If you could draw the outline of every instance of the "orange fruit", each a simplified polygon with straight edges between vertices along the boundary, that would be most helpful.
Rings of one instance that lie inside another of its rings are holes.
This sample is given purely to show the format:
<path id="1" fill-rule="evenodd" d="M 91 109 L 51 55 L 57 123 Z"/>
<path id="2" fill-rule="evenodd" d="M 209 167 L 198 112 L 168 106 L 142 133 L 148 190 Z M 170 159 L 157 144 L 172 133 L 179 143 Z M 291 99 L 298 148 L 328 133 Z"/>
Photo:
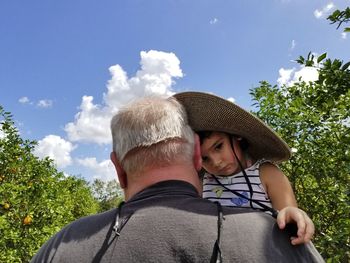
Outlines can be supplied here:
<path id="1" fill-rule="evenodd" d="M 31 224 L 33 220 L 32 216 L 28 215 L 24 218 L 23 223 L 25 225 L 30 225 Z"/>

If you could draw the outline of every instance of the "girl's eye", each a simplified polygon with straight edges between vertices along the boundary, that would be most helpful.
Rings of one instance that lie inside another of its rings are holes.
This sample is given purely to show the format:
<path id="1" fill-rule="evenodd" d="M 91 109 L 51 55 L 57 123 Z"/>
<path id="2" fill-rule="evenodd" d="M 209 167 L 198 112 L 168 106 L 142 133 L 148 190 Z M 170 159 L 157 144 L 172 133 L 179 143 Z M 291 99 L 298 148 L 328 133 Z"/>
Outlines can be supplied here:
<path id="1" fill-rule="evenodd" d="M 215 148 L 216 150 L 220 150 L 222 148 L 223 144 L 224 143 L 220 143 L 216 145 Z"/>
<path id="2" fill-rule="evenodd" d="M 207 162 L 208 161 L 208 157 L 207 156 L 203 156 L 202 158 L 202 162 Z"/>

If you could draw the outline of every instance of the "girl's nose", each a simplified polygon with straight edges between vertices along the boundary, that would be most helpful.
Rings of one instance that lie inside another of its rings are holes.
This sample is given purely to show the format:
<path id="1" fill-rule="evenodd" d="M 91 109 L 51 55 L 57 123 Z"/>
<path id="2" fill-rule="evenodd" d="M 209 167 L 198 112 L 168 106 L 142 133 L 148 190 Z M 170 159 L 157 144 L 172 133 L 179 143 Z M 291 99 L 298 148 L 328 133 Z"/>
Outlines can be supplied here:
<path id="1" fill-rule="evenodd" d="M 216 165 L 214 166 L 220 168 L 222 165 L 222 160 L 220 158 L 216 158 L 218 159 L 215 159 L 214 165 Z"/>

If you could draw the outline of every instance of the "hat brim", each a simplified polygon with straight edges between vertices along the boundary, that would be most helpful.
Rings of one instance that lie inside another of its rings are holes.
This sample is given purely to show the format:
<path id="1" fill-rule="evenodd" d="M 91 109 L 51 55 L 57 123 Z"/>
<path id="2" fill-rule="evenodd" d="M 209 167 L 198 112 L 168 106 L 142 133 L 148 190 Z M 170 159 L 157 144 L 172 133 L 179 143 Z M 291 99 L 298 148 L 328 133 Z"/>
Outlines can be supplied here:
<path id="1" fill-rule="evenodd" d="M 287 144 L 269 127 L 259 119 L 252 114 L 233 103 L 225 99 L 211 94 L 199 92 L 184 92 L 178 93 L 173 96 L 183 105 L 187 113 L 189 123 L 194 131 L 217 131 L 237 135 L 244 138 L 248 141 L 249 145 L 247 150 L 251 157 L 257 160 L 263 158 L 268 159 L 277 163 L 287 160 L 291 157 L 291 151 Z"/>

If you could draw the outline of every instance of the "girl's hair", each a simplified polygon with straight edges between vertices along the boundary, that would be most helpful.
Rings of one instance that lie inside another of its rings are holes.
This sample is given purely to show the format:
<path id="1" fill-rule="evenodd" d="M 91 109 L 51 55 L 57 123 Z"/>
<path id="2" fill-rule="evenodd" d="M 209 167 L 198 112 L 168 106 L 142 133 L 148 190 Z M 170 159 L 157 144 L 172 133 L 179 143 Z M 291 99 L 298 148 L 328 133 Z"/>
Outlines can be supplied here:
<path id="1" fill-rule="evenodd" d="M 230 137 L 232 137 L 236 139 L 239 143 L 239 145 L 243 152 L 247 150 L 249 146 L 249 142 L 244 138 L 237 135 L 231 134 L 225 132 L 221 132 L 226 134 Z M 205 139 L 209 138 L 212 134 L 215 131 L 199 131 L 197 133 L 200 139 L 200 144 L 202 145 Z"/>

